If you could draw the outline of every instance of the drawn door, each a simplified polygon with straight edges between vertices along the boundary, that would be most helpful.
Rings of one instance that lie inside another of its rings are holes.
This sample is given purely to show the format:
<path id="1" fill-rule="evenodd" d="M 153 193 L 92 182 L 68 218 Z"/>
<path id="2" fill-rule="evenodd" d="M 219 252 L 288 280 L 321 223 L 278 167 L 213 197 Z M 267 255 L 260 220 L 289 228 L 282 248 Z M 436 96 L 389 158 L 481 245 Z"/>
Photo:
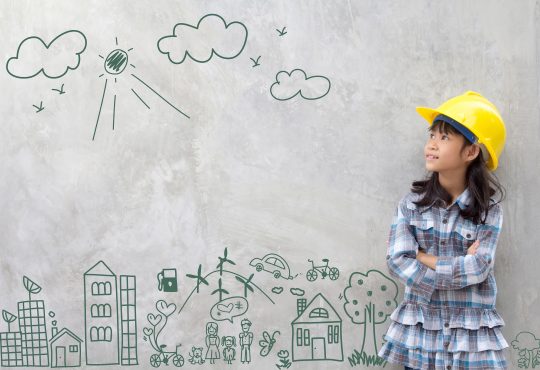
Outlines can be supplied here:
<path id="1" fill-rule="evenodd" d="M 324 338 L 312 338 L 312 359 L 315 360 L 322 360 L 326 359 L 326 355 L 325 340 Z"/>
<path id="2" fill-rule="evenodd" d="M 66 366 L 65 357 L 66 352 L 66 348 L 61 346 L 57 346 L 59 347 L 56 347 L 56 366 L 59 367 L 64 367 Z"/>

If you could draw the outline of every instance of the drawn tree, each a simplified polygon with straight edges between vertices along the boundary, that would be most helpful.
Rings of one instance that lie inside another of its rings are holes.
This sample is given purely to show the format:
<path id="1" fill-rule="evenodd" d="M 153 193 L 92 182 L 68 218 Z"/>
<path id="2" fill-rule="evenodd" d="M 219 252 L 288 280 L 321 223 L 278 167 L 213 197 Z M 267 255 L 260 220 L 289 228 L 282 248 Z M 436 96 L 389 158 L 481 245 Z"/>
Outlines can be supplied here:
<path id="1" fill-rule="evenodd" d="M 377 338 L 376 333 L 376 325 L 385 322 L 397 305 L 398 286 L 393 280 L 377 270 L 370 270 L 365 274 L 358 272 L 351 274 L 348 285 L 344 291 L 345 302 L 344 305 L 344 310 L 353 323 L 361 325 L 362 339 L 361 351 L 358 353 L 364 359 L 371 363 L 379 363 Z"/>
<path id="2" fill-rule="evenodd" d="M 519 368 L 533 368 L 540 367 L 540 340 L 537 339 L 533 333 L 527 332 L 520 332 L 516 337 L 516 339 L 511 342 L 513 348 L 518 350 L 519 357 L 518 364 Z"/>
<path id="3" fill-rule="evenodd" d="M 42 288 L 26 276 L 23 276 L 23 284 L 25 288 L 28 292 L 29 296 L 29 301 L 31 301 L 31 295 L 34 294 L 38 294 L 41 290 Z"/>
<path id="4" fill-rule="evenodd" d="M 8 332 L 10 332 L 10 325 L 17 317 L 9 312 L 5 310 L 2 310 L 2 316 L 4 320 L 8 325 Z"/>

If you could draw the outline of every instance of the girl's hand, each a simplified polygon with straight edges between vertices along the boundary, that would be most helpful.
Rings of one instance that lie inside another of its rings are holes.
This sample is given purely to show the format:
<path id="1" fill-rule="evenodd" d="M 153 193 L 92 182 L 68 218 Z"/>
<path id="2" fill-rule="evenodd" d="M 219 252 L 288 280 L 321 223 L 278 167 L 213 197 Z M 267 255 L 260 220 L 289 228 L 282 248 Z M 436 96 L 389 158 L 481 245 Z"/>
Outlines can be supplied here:
<path id="1" fill-rule="evenodd" d="M 479 246 L 479 240 L 477 240 L 468 248 L 467 253 L 467 255 L 472 255 L 476 254 L 477 250 L 477 249 Z"/>

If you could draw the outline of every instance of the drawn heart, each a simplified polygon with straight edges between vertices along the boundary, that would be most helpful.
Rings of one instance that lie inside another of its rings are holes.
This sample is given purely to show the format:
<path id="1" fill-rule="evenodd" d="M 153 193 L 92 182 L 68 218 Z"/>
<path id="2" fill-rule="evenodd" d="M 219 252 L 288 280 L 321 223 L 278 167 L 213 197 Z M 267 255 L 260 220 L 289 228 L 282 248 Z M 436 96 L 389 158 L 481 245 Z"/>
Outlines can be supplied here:
<path id="1" fill-rule="evenodd" d="M 161 300 L 156 303 L 156 307 L 158 311 L 166 317 L 170 316 L 176 310 L 176 306 L 174 303 L 168 304 L 163 300 Z"/>
<path id="2" fill-rule="evenodd" d="M 230 313 L 232 311 L 233 307 L 233 303 L 231 303 L 227 305 L 219 304 L 217 306 L 218 310 L 222 312 L 225 312 Z"/>
<path id="3" fill-rule="evenodd" d="M 157 316 L 151 313 L 150 312 L 147 316 L 147 318 L 149 322 L 152 326 L 157 326 L 160 322 L 162 320 L 162 316 L 161 315 L 157 315 Z"/>
<path id="4" fill-rule="evenodd" d="M 283 287 L 274 287 L 273 289 L 272 287 L 272 292 L 276 294 L 281 294 L 283 291 Z"/>
<path id="5" fill-rule="evenodd" d="M 143 330 L 143 333 L 147 336 L 151 336 L 153 332 L 153 330 L 154 329 L 150 328 L 145 327 Z"/>

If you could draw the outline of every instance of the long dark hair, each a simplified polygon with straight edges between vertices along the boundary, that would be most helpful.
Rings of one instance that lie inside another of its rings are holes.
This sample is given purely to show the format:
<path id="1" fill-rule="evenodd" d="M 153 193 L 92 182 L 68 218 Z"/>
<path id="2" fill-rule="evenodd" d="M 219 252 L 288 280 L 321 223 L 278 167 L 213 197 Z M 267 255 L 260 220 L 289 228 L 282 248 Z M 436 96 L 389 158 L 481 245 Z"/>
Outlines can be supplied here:
<path id="1" fill-rule="evenodd" d="M 471 201 L 468 207 L 462 210 L 460 208 L 460 213 L 463 218 L 472 220 L 476 224 L 485 224 L 486 219 L 490 208 L 504 200 L 506 195 L 506 191 L 494 174 L 487 169 L 486 163 L 482 153 L 480 153 L 469 165 L 466 172 L 466 186 L 469 190 Z M 423 194 L 423 197 L 414 204 L 420 207 L 431 205 L 434 201 L 437 206 L 449 205 L 452 200 L 452 196 L 440 185 L 437 171 L 432 173 L 425 180 L 413 181 L 411 191 L 418 194 Z M 436 121 L 427 129 L 430 132 L 437 130 L 441 133 L 459 135 L 464 136 L 452 126 L 442 121 Z M 490 200 L 497 192 L 500 196 L 497 202 L 491 204 Z M 464 143 L 461 149 L 462 152 L 471 143 L 464 137 Z"/>

